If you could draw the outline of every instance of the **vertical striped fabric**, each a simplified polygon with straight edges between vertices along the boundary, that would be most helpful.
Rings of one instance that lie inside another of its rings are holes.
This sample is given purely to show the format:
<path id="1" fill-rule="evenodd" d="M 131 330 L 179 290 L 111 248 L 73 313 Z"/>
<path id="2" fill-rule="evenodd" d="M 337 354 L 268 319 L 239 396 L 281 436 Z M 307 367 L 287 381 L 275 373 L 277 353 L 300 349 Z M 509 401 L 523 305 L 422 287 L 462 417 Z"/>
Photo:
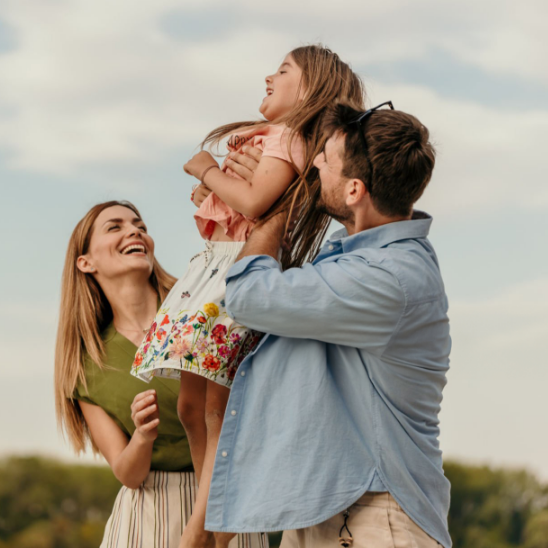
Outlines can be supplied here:
<path id="1" fill-rule="evenodd" d="M 195 474 L 191 472 L 174 472 L 152 471 L 139 489 L 134 490 L 123 486 L 115 501 L 113 511 L 106 525 L 104 538 L 99 548 L 178 548 L 184 527 L 191 515 L 195 501 L 197 489 Z M 253 533 L 239 535 L 230 542 L 230 548 L 268 548 L 268 538 L 266 534 Z"/>

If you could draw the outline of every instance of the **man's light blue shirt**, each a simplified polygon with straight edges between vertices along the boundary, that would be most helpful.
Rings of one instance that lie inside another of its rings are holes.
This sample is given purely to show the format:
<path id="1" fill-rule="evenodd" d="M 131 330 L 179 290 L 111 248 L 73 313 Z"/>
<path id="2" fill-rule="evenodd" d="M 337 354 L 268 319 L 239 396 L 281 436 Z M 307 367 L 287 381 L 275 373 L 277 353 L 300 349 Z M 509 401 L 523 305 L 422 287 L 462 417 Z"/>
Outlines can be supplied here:
<path id="1" fill-rule="evenodd" d="M 238 532 L 274 531 L 302 528 L 318 524 L 351 506 L 365 491 L 389 491 L 407 514 L 425 531 L 445 547 L 451 546 L 447 523 L 451 487 L 443 472 L 438 416 L 449 363 L 450 342 L 446 295 L 435 252 L 427 237 L 433 218 L 416 210 L 411 220 L 391 223 L 348 236 L 344 229 L 333 234 L 312 264 L 282 272 L 277 261 L 268 256 L 250 256 L 236 263 L 228 273 L 226 303 L 230 315 L 242 324 L 268 334 L 240 366 L 232 388 L 219 444 L 209 497 L 206 524 L 208 530 Z"/>

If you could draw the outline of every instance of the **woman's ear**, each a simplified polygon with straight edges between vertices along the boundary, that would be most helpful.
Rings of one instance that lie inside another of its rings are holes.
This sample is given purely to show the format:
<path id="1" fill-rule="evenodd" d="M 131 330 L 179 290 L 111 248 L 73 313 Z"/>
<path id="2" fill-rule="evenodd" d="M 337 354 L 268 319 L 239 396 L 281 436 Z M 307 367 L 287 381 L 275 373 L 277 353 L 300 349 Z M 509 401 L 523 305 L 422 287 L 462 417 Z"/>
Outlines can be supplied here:
<path id="1" fill-rule="evenodd" d="M 86 255 L 81 255 L 83 256 L 78 257 L 76 264 L 78 269 L 82 272 L 85 273 L 92 273 L 96 272 L 95 266 L 94 268 Z"/>

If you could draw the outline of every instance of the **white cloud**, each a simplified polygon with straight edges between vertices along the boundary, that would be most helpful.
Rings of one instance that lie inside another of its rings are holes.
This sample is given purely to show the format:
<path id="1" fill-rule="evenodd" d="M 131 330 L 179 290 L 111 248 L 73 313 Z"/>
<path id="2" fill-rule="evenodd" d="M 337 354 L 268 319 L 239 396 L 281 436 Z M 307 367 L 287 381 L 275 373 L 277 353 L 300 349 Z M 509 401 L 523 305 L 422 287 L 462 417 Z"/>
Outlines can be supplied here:
<path id="1" fill-rule="evenodd" d="M 433 179 L 419 205 L 428 211 L 450 215 L 462 215 L 477 210 L 495 210 L 510 206 L 526 208 L 544 208 L 548 206 L 548 190 L 545 183 L 548 173 L 543 157 L 545 153 L 545 137 L 548 126 L 548 110 L 526 111 L 489 107 L 468 101 L 444 98 L 430 89 L 418 86 L 388 85 L 373 82 L 369 90 L 373 104 L 391 98 L 397 108 L 415 114 L 430 130 L 431 138 L 437 149 L 437 161 Z"/>
<path id="2" fill-rule="evenodd" d="M 211 128 L 228 121 L 258 116 L 257 108 L 262 97 L 264 76 L 275 68 L 287 50 L 311 37 L 329 37 L 335 49 L 355 66 L 421 57 L 430 48 L 446 45 L 471 62 L 468 42 L 462 39 L 462 28 L 468 23 L 474 31 L 481 27 L 473 18 L 486 25 L 483 45 L 470 41 L 487 66 L 498 51 L 497 24 L 505 25 L 512 10 L 504 1 L 494 13 L 469 0 L 456 6 L 425 0 L 411 6 L 398 0 L 367 6 L 349 0 L 312 10 L 309 3 L 295 4 L 287 0 L 267 5 L 242 0 L 230 5 L 244 25 L 227 34 L 201 41 L 172 38 L 161 30 L 161 19 L 181 5 L 174 0 L 139 3 L 119 0 L 115 2 L 9 1 L 0 10 L 0 17 L 14 28 L 19 48 L 0 56 L 0 146 L 7 151 L 10 168 L 70 174 L 88 165 L 156 163 L 173 150 L 196 145 Z M 436 96 L 431 90 L 408 87 L 394 89 L 380 85 L 378 89 L 397 95 L 400 107 L 423 114 L 441 144 L 437 177 L 445 180 L 439 200 L 457 207 L 515 202 L 527 206 L 546 205 L 548 193 L 530 179 L 542 180 L 541 143 L 547 123 L 547 112 L 499 111 Z M 515 198 L 516 182 L 535 185 Z M 185 4 L 185 9 L 203 13 L 204 3 Z M 368 33 L 356 35 L 356 27 L 367 23 Z M 267 25 L 272 17 L 282 18 L 274 30 Z M 518 28 L 525 33 L 527 21 L 520 15 Z M 210 8 L 224 9 L 225 3 L 208 2 Z M 292 13 L 285 26 L 280 23 L 286 13 Z M 306 27 L 307 17 L 316 27 Z M 505 68 L 491 62 L 495 70 Z M 345 19 L 351 31 L 344 31 Z"/>
<path id="3" fill-rule="evenodd" d="M 546 68 L 546 53 L 548 49 L 548 39 L 545 22 L 548 17 L 548 4 L 542 0 L 528 0 L 518 3 L 511 1 L 476 3 L 476 10 L 481 10 L 484 16 L 479 19 L 482 25 L 474 25 L 472 32 L 466 36 L 448 35 L 443 42 L 444 46 L 465 62 L 475 65 L 488 72 L 498 72 L 525 78 L 548 85 L 548 72 Z"/>
<path id="4" fill-rule="evenodd" d="M 548 279 L 540 278 L 535 280 L 517 284 L 509 287 L 503 292 L 487 299 L 453 303 L 450 308 L 451 327 L 454 344 L 451 360 L 457 364 L 458 375 L 462 375 L 460 379 L 487 379 L 510 380 L 520 377 L 532 378 L 540 373 L 548 379 L 546 368 L 539 369 L 540 364 L 548 364 L 548 358 L 543 348 L 544 338 L 548 332 Z"/>
<path id="5" fill-rule="evenodd" d="M 160 16 L 178 3 L 163 0 L 140 8 L 126 1 L 110 3 L 60 2 L 46 6 L 42 2 L 12 3 L 0 13 L 16 30 L 19 48 L 0 57 L 0 106 L 7 110 L 0 126 L 0 143 L 9 153 L 9 164 L 12 168 L 54 173 L 72 173 L 81 166 L 114 162 L 154 162 L 173 149 L 198 144 L 208 131 L 226 121 L 237 119 L 237 112 L 256 117 L 264 88 L 263 64 L 257 79 L 257 68 L 261 61 L 260 52 L 245 45 L 264 39 L 274 47 L 278 35 L 255 31 L 244 32 L 227 44 L 217 43 L 194 45 L 170 38 L 160 31 Z M 256 101 L 250 109 L 250 82 L 256 91 Z M 269 70 L 274 70 L 280 60 L 278 55 Z"/>

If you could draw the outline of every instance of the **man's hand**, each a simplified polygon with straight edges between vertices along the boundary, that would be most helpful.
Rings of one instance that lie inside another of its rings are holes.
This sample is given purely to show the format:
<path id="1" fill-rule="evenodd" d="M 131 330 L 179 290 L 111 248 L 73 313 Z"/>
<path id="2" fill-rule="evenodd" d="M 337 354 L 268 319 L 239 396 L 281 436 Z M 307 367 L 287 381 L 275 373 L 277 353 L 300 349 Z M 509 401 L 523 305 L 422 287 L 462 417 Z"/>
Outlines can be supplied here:
<path id="1" fill-rule="evenodd" d="M 236 259 L 238 261 L 248 256 L 257 255 L 268 255 L 277 260 L 279 251 L 282 246 L 287 220 L 287 213 L 283 212 L 274 216 L 267 221 L 256 225 L 253 229 L 244 247 Z"/>
<path id="2" fill-rule="evenodd" d="M 228 155 L 227 162 L 227 166 L 244 179 L 249 182 L 252 182 L 254 173 L 258 166 L 263 153 L 259 148 L 247 146 L 243 146 L 241 150 L 243 152 L 233 152 Z"/>

